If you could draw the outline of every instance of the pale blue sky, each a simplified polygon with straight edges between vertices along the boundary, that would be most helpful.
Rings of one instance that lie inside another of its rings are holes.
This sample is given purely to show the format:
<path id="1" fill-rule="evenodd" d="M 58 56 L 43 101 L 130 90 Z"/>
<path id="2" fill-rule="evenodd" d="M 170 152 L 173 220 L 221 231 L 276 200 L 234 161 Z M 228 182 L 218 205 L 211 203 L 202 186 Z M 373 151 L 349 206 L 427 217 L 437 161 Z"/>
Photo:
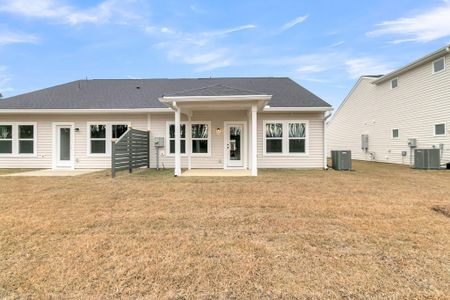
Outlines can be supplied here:
<path id="1" fill-rule="evenodd" d="M 158 78 L 242 76 L 288 76 L 337 107 L 360 75 L 385 73 L 448 44 L 450 40 L 450 0 L 408 1 L 404 0 L 354 1 L 267 1 L 256 0 L 246 1 L 172 1 L 116 0 L 93 1 L 57 0 L 0 0 L 0 93 L 10 96 L 83 78 Z"/>

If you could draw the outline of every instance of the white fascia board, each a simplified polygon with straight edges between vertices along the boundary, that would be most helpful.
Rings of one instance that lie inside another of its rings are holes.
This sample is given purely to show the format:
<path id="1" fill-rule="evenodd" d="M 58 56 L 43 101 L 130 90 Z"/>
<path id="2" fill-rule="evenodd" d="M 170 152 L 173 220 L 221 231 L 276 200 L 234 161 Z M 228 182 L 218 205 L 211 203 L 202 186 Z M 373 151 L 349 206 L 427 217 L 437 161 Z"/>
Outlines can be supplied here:
<path id="1" fill-rule="evenodd" d="M 211 101 L 239 101 L 260 100 L 264 100 L 268 101 L 272 99 L 272 95 L 234 95 L 230 96 L 166 96 L 159 98 L 159 101 L 163 103 L 176 102 L 199 102 L 206 101 L 204 102 Z"/>
<path id="2" fill-rule="evenodd" d="M 169 108 L 140 108 L 136 109 L 0 109 L 0 114 L 97 114 L 101 113 L 103 114 L 126 113 L 131 113 L 129 114 L 138 113 L 166 113 L 173 112 L 173 110 Z"/>
<path id="3" fill-rule="evenodd" d="M 331 107 L 266 107 L 262 110 L 263 114 L 265 112 L 269 113 L 270 112 L 285 112 L 289 113 L 290 112 L 320 112 L 331 111 L 334 109 Z"/>

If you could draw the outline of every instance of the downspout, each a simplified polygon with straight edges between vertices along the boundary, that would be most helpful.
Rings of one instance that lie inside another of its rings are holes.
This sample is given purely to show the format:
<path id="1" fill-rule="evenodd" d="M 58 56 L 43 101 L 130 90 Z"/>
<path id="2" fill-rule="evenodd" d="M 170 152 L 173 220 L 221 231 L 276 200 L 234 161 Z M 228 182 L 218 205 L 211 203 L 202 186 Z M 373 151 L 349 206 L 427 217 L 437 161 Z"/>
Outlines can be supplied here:
<path id="1" fill-rule="evenodd" d="M 328 112 L 326 112 L 324 113 L 323 124 L 323 169 L 326 170 L 328 169 L 327 162 L 327 141 L 326 137 L 327 133 L 326 128 L 327 126 L 326 121 L 330 118 L 332 114 Z"/>

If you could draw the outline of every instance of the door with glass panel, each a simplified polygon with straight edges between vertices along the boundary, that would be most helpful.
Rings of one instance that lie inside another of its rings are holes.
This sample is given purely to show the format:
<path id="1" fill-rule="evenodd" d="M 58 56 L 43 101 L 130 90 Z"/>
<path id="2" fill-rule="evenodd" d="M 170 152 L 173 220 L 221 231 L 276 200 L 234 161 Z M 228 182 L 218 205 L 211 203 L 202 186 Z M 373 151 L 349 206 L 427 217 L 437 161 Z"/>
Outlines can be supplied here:
<path id="1" fill-rule="evenodd" d="M 228 124 L 226 127 L 226 155 L 227 167 L 243 167 L 243 161 L 244 153 L 243 149 L 244 141 L 243 136 L 244 138 L 244 128 L 243 124 Z"/>
<path id="2" fill-rule="evenodd" d="M 73 167 L 72 146 L 72 134 L 73 134 L 71 126 L 62 125 L 60 126 L 56 126 L 56 156 L 57 154 L 56 161 L 56 167 Z"/>

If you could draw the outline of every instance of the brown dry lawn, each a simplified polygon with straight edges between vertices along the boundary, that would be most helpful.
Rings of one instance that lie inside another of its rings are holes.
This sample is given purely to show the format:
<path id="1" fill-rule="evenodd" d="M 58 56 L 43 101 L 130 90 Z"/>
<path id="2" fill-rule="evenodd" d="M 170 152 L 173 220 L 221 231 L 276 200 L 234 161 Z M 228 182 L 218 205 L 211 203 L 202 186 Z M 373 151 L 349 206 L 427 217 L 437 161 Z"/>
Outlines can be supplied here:
<path id="1" fill-rule="evenodd" d="M 112 180 L 106 172 L 70 178 L 18 178 L 0 177 L 0 297 L 65 298 L 315 298 L 448 298 L 450 293 L 450 218 L 430 209 L 436 205 L 447 205 L 450 201 L 450 171 L 420 171 L 401 166 L 354 162 L 355 172 L 275 170 L 262 170 L 258 178 L 173 178 L 170 171 L 145 171 L 130 176 L 125 173 Z"/>

